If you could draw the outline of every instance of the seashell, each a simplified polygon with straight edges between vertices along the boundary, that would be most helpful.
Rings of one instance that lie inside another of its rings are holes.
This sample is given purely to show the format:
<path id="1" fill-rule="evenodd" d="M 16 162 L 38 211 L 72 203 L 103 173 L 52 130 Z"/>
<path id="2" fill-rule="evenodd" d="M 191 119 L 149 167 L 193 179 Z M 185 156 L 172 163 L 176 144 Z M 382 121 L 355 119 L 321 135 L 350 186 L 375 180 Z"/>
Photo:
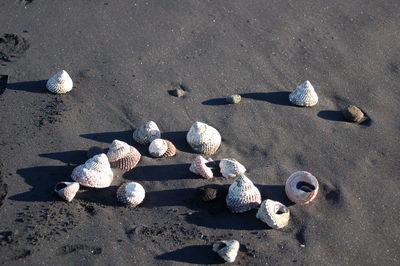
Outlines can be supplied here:
<path id="1" fill-rule="evenodd" d="M 195 122 L 191 127 L 187 134 L 186 139 L 189 145 L 197 152 L 202 154 L 211 155 L 215 153 L 218 149 L 221 143 L 221 136 L 219 132 L 214 128 L 204 123 L 200 122 Z"/>
<path id="2" fill-rule="evenodd" d="M 233 95 L 227 96 L 225 100 L 226 100 L 227 103 L 232 104 L 236 104 L 240 102 L 241 100 L 241 96 L 237 94 L 235 94 Z"/>
<path id="3" fill-rule="evenodd" d="M 171 95 L 179 98 L 184 96 L 186 93 L 186 91 L 180 87 L 178 88 L 177 88 L 173 90 L 169 91 L 169 92 Z"/>
<path id="4" fill-rule="evenodd" d="M 173 144 L 173 143 L 168 140 L 166 140 L 158 138 L 158 139 L 153 140 L 150 144 L 149 149 L 149 153 L 154 157 L 171 157 L 175 155 L 176 153 L 176 148 Z"/>
<path id="5" fill-rule="evenodd" d="M 267 223 L 271 228 L 278 229 L 285 227 L 288 223 L 289 222 L 290 212 L 288 208 L 280 202 L 267 199 L 262 202 L 260 207 L 256 215 L 256 217 L 265 223 Z"/>
<path id="6" fill-rule="evenodd" d="M 302 205 L 310 203 L 317 195 L 319 187 L 318 179 L 311 174 L 305 171 L 297 171 L 290 176 L 286 181 L 285 190 L 288 197 L 292 202 Z"/>
<path id="7" fill-rule="evenodd" d="M 236 240 L 222 240 L 213 244 L 213 251 L 218 253 L 219 256 L 223 258 L 226 262 L 233 263 L 235 260 L 237 256 L 240 246 L 239 242 Z"/>
<path id="8" fill-rule="evenodd" d="M 301 106 L 313 106 L 317 104 L 318 100 L 318 96 L 315 91 L 314 88 L 311 83 L 307 80 L 296 88 L 293 92 L 289 94 L 289 98 L 290 102 L 296 105 Z"/>
<path id="9" fill-rule="evenodd" d="M 102 153 L 103 154 L 96 155 L 90 159 L 85 162 L 85 164 L 80 165 L 75 168 L 72 173 L 71 176 L 73 180 L 84 186 L 98 188 L 103 188 L 108 187 L 111 185 L 114 176 L 112 171 L 106 154 Z"/>
<path id="10" fill-rule="evenodd" d="M 112 168 L 118 168 L 123 170 L 128 171 L 132 169 L 137 165 L 141 158 L 141 155 L 137 149 L 120 140 L 114 140 L 111 144 L 107 154 L 108 159 Z"/>
<path id="11" fill-rule="evenodd" d="M 213 178 L 213 174 L 212 169 L 205 164 L 209 162 L 203 157 L 201 155 L 197 155 L 194 160 L 189 169 L 192 172 L 201 176 L 206 179 L 210 179 Z"/>
<path id="12" fill-rule="evenodd" d="M 75 182 L 58 182 L 55 186 L 55 187 L 54 191 L 63 199 L 69 202 L 71 202 L 75 196 L 77 192 L 78 192 L 80 187 L 79 183 Z"/>
<path id="13" fill-rule="evenodd" d="M 71 78 L 68 73 L 64 70 L 62 70 L 49 79 L 46 84 L 46 88 L 51 92 L 57 94 L 63 94 L 68 92 L 72 90 L 73 86 L 73 82 Z"/>
<path id="14" fill-rule="evenodd" d="M 365 119 L 364 113 L 357 107 L 353 105 L 350 105 L 348 106 L 342 110 L 342 113 L 344 117 L 347 121 L 352 122 L 360 123 L 364 121 Z"/>
<path id="15" fill-rule="evenodd" d="M 137 142 L 143 145 L 145 145 L 156 139 L 161 137 L 161 133 L 156 123 L 152 121 L 148 121 L 138 128 L 133 132 L 133 139 Z"/>
<path id="16" fill-rule="evenodd" d="M 240 213 L 245 212 L 257 207 L 261 202 L 261 195 L 259 191 L 249 178 L 242 174 L 237 176 L 233 183 L 230 185 L 226 199 L 227 207 L 234 213 Z"/>
<path id="17" fill-rule="evenodd" d="M 222 159 L 219 164 L 220 170 L 222 175 L 226 178 L 235 177 L 238 175 L 243 174 L 246 172 L 246 168 L 236 160 L 234 159 Z"/>
<path id="18" fill-rule="evenodd" d="M 135 207 L 141 203 L 144 200 L 145 196 L 145 191 L 143 187 L 143 186 L 136 182 L 128 182 L 130 183 L 125 183 L 120 186 L 117 191 L 117 198 L 119 202 L 130 207 Z"/>

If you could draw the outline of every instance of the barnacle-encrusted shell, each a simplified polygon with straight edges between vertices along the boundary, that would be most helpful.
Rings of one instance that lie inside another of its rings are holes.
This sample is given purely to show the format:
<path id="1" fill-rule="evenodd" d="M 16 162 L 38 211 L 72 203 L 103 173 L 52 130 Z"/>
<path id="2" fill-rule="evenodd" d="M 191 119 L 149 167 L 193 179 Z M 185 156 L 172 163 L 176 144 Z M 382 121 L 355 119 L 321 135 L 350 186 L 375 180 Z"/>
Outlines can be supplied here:
<path id="1" fill-rule="evenodd" d="M 365 120 L 364 113 L 357 107 L 353 105 L 350 105 L 348 106 L 342 110 L 342 113 L 346 120 L 350 122 L 354 122 L 359 123 L 364 121 Z"/>
<path id="2" fill-rule="evenodd" d="M 133 132 L 133 139 L 137 142 L 143 145 L 145 145 L 149 143 L 155 139 L 160 138 L 161 134 L 161 133 L 156 123 L 152 121 L 148 121 L 138 128 Z"/>
<path id="3" fill-rule="evenodd" d="M 201 155 L 197 155 L 191 165 L 189 169 L 192 172 L 201 176 L 206 179 L 210 179 L 213 178 L 213 173 L 211 169 L 205 164 L 209 162 L 203 157 Z"/>
<path id="4" fill-rule="evenodd" d="M 68 92 L 72 90 L 73 86 L 73 82 L 68 73 L 64 70 L 63 70 L 57 73 L 56 73 L 56 74 L 48 80 L 46 86 L 49 91 L 53 93 L 59 94 L 63 94 Z"/>
<path id="5" fill-rule="evenodd" d="M 291 201 L 301 205 L 307 204 L 311 202 L 317 195 L 319 187 L 318 179 L 311 174 L 305 171 L 299 171 L 294 173 L 286 180 L 285 190 L 288 197 Z"/>
<path id="6" fill-rule="evenodd" d="M 256 215 L 257 218 L 268 224 L 271 228 L 278 229 L 285 227 L 288 223 L 290 215 L 290 212 L 288 208 L 280 202 L 267 199 L 262 202 L 260 207 Z"/>
<path id="7" fill-rule="evenodd" d="M 240 213 L 245 212 L 257 207 L 261 202 L 261 195 L 259 191 L 249 178 L 242 174 L 237 176 L 233 183 L 230 185 L 227 197 L 226 198 L 226 202 L 229 209 L 234 213 Z"/>
<path id="8" fill-rule="evenodd" d="M 112 168 L 119 168 L 123 170 L 128 171 L 134 168 L 140 160 L 141 155 L 137 149 L 133 147 L 122 141 L 114 140 L 111 144 L 107 154 L 108 159 Z"/>
<path id="9" fill-rule="evenodd" d="M 293 92 L 289 94 L 289 98 L 290 102 L 296 105 L 301 106 L 311 106 L 316 105 L 318 101 L 318 97 L 311 83 L 307 80 L 296 88 Z"/>
<path id="10" fill-rule="evenodd" d="M 219 164 L 220 170 L 222 175 L 226 178 L 232 177 L 236 177 L 237 175 L 242 174 L 246 172 L 246 168 L 236 160 L 234 159 L 222 159 Z"/>
<path id="11" fill-rule="evenodd" d="M 111 169 L 110 164 L 106 155 L 107 154 L 101 153 L 103 154 L 96 155 L 90 159 L 85 162 L 85 164 L 80 165 L 75 168 L 72 173 L 71 176 L 73 180 L 84 186 L 98 188 L 102 188 L 109 187 L 113 180 L 113 173 Z"/>
<path id="12" fill-rule="evenodd" d="M 195 122 L 191 127 L 186 137 L 188 144 L 197 152 L 202 154 L 211 155 L 215 153 L 218 149 L 221 143 L 221 136 L 218 131 L 214 128 L 204 123 L 200 122 Z"/>
<path id="13" fill-rule="evenodd" d="M 117 191 L 117 198 L 119 202 L 130 207 L 135 207 L 141 203 L 144 200 L 145 196 L 145 191 L 143 187 L 143 186 L 136 182 L 128 182 L 130 183 L 125 183 L 120 186 Z"/>
<path id="14" fill-rule="evenodd" d="M 218 253 L 219 256 L 223 258 L 226 262 L 233 263 L 235 260 L 237 256 L 240 246 L 239 242 L 236 240 L 222 240 L 213 244 L 213 251 Z"/>
<path id="15" fill-rule="evenodd" d="M 149 146 L 149 152 L 151 156 L 156 157 L 171 157 L 175 155 L 176 153 L 176 148 L 173 144 L 173 143 L 168 140 L 158 138 L 152 141 Z"/>
<path id="16" fill-rule="evenodd" d="M 77 192 L 78 192 L 80 187 L 79 183 L 75 182 L 58 182 L 55 186 L 55 187 L 54 191 L 63 199 L 69 202 L 71 202 L 75 196 Z"/>

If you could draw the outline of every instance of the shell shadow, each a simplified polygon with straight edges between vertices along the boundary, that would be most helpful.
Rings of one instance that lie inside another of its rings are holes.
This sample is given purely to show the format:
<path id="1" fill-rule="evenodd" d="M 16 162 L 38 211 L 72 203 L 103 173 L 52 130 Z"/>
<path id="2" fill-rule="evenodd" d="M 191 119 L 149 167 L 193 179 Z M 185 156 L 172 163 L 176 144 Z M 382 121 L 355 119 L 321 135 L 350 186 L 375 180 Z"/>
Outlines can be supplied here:
<path id="1" fill-rule="evenodd" d="M 8 75 L 0 75 L 0 94 L 1 96 L 4 92 L 7 86 L 8 79 Z"/>
<path id="2" fill-rule="evenodd" d="M 260 185 L 256 184 L 257 187 L 260 191 L 263 200 L 269 199 L 280 202 L 286 206 L 288 207 L 296 204 L 290 201 L 286 194 L 284 185 Z"/>
<path id="3" fill-rule="evenodd" d="M 32 187 L 29 191 L 14 195 L 10 196 L 9 199 L 16 201 L 24 201 L 28 202 L 41 201 L 45 202 L 49 201 L 53 201 L 58 197 L 53 193 L 54 185 L 58 182 L 63 181 L 67 181 L 71 180 L 70 175 L 73 169 L 73 166 L 41 166 L 39 167 L 35 167 L 19 169 L 16 173 L 22 177 L 25 181 L 28 184 Z"/>
<path id="4" fill-rule="evenodd" d="M 224 105 L 228 105 L 228 104 L 225 99 L 226 98 L 213 98 L 215 99 L 210 99 L 202 102 L 203 105 L 213 106 Z"/>
<path id="5" fill-rule="evenodd" d="M 83 150 L 77 150 L 73 151 L 67 151 L 63 152 L 47 153 L 39 154 L 40 157 L 50 158 L 51 159 L 60 161 L 64 163 L 75 164 L 80 164 L 84 163 L 87 159 L 87 152 Z"/>
<path id="6" fill-rule="evenodd" d="M 323 110 L 318 113 L 317 116 L 326 120 L 334 121 L 352 123 L 347 121 L 346 121 L 341 111 L 333 110 Z M 356 124 L 367 127 L 371 126 L 372 122 L 372 121 L 369 117 L 365 112 L 366 111 L 362 110 L 365 115 L 365 120 L 360 123 L 354 123 Z"/>
<path id="7" fill-rule="evenodd" d="M 240 94 L 242 98 L 247 98 L 261 101 L 265 101 L 273 104 L 296 107 L 294 105 L 290 103 L 289 99 L 288 99 L 290 92 L 257 92 L 253 93 L 248 93 Z"/>
<path id="8" fill-rule="evenodd" d="M 163 139 L 166 139 L 172 142 L 178 150 L 183 152 L 192 153 L 194 152 L 189 145 L 186 140 L 186 136 L 188 132 L 189 131 L 177 131 L 173 132 L 170 132 L 162 133 L 161 136 Z"/>
<path id="9" fill-rule="evenodd" d="M 81 190 L 77 193 L 76 198 L 85 201 L 107 206 L 116 206 L 120 205 L 117 201 L 116 194 L 118 187 L 119 186 L 109 186 L 111 187 L 103 188 L 83 188 L 86 190 Z"/>
<path id="10" fill-rule="evenodd" d="M 190 245 L 192 246 L 187 246 L 177 250 L 170 252 L 165 253 L 161 255 L 155 256 L 155 259 L 158 260 L 172 261 L 181 262 L 189 264 L 222 264 L 226 262 L 222 258 L 218 256 L 218 254 L 212 251 L 212 245 Z"/>
<path id="11" fill-rule="evenodd" d="M 196 192 L 196 189 L 192 188 L 188 188 L 184 189 L 175 189 L 159 191 L 152 191 L 146 192 L 146 196 L 143 202 L 139 207 L 146 208 L 162 207 L 175 206 L 184 206 L 190 209 L 195 209 L 196 207 L 193 200 L 193 196 Z"/>
<path id="12" fill-rule="evenodd" d="M 38 81 L 19 82 L 15 83 L 9 83 L 7 86 L 8 89 L 20 91 L 25 91 L 33 93 L 49 93 L 46 89 L 46 84 L 47 80 L 40 80 Z"/>
<path id="13" fill-rule="evenodd" d="M 127 130 L 125 131 L 105 132 L 101 133 L 97 133 L 81 134 L 80 137 L 96 141 L 98 142 L 109 143 L 116 139 L 123 141 L 129 144 L 134 142 L 133 141 L 132 136 L 133 131 L 131 130 Z"/>
<path id="14" fill-rule="evenodd" d="M 139 166 L 135 167 L 132 171 L 127 172 L 124 174 L 124 178 L 132 180 L 153 181 L 181 180 L 184 179 L 199 179 L 199 176 L 194 174 L 189 171 L 190 164 L 173 164 L 169 165 L 159 165 L 143 166 Z"/>

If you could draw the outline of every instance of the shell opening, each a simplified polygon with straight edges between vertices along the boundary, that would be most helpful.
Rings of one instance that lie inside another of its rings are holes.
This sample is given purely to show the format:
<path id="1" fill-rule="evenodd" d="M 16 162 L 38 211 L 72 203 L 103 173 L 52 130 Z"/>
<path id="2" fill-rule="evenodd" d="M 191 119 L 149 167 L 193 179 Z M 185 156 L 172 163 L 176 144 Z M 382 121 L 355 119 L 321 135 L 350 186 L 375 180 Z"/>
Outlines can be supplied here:
<path id="1" fill-rule="evenodd" d="M 287 208 L 283 206 L 279 206 L 275 211 L 275 213 L 279 215 L 282 214 L 287 213 L 288 211 L 288 209 Z"/>
<path id="2" fill-rule="evenodd" d="M 303 181 L 301 181 L 297 183 L 296 188 L 308 193 L 310 193 L 315 190 L 315 186 L 313 186 L 313 185 Z"/>
<path id="3" fill-rule="evenodd" d="M 217 247 L 215 247 L 219 250 L 220 250 L 226 247 L 227 246 L 226 243 L 222 242 L 219 242 Z"/>
<path id="4" fill-rule="evenodd" d="M 61 182 L 57 184 L 56 183 L 55 190 L 58 191 L 68 186 L 66 185 L 68 184 L 66 184 L 62 182 Z"/>

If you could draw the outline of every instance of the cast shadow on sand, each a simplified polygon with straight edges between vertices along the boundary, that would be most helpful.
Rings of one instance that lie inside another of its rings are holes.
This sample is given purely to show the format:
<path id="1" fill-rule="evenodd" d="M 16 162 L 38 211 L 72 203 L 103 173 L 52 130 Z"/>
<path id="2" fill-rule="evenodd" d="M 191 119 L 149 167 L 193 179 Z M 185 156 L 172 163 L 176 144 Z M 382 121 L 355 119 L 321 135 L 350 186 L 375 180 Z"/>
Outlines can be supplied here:
<path id="1" fill-rule="evenodd" d="M 60 161 L 64 163 L 72 164 L 76 164 L 75 165 L 84 163 L 87 159 L 87 151 L 81 150 L 73 150 L 75 151 L 71 151 L 59 152 L 49 153 L 39 154 L 40 157 L 43 157 L 51 159 Z"/>
<path id="2" fill-rule="evenodd" d="M 341 122 L 352 123 L 345 120 L 341 111 L 333 110 L 322 110 L 324 111 L 320 111 L 317 115 L 319 117 L 326 120 L 333 121 Z M 372 122 L 372 120 L 366 115 L 364 122 L 358 123 L 359 125 L 368 127 L 371 126 Z"/>
<path id="3" fill-rule="evenodd" d="M 133 143 L 132 135 L 133 131 L 131 130 L 128 130 L 124 131 L 119 131 L 109 132 L 95 133 L 81 134 L 80 137 L 81 137 L 99 142 L 108 143 L 112 143 L 113 140 L 117 139 L 128 143 L 129 144 Z"/>
<path id="4" fill-rule="evenodd" d="M 191 245 L 174 251 L 165 253 L 161 255 L 156 256 L 155 259 L 159 260 L 172 261 L 181 262 L 189 264 L 222 264 L 226 262 L 220 257 L 219 257 L 217 253 L 212 251 L 211 245 Z"/>
<path id="5" fill-rule="evenodd" d="M 77 193 L 76 198 L 84 201 L 102 205 L 114 207 L 118 206 L 122 206 L 117 200 L 116 195 L 116 191 L 117 193 L 118 186 L 112 186 L 105 188 L 90 188 L 82 187 L 81 185 L 80 191 Z"/>
<path id="6" fill-rule="evenodd" d="M 242 98 L 252 99 L 254 100 L 265 101 L 274 104 L 288 106 L 293 106 L 288 99 L 290 92 L 257 92 L 253 93 L 244 93 L 240 94 Z M 228 105 L 228 104 L 225 100 L 225 98 L 213 98 L 215 99 L 210 99 L 203 102 L 201 103 L 204 105 L 214 106 L 221 105 Z"/>
<path id="7" fill-rule="evenodd" d="M 160 165 L 138 166 L 131 171 L 126 172 L 123 176 L 127 179 L 131 180 L 154 181 L 182 180 L 185 179 L 198 179 L 199 177 L 189 171 L 190 163 L 186 164 L 180 164 Z"/>
<path id="8" fill-rule="evenodd" d="M 8 83 L 7 88 L 11 90 L 24 91 L 35 93 L 49 93 L 46 89 L 46 84 L 47 80 L 41 80 L 37 81 L 20 82 L 14 83 Z"/>

